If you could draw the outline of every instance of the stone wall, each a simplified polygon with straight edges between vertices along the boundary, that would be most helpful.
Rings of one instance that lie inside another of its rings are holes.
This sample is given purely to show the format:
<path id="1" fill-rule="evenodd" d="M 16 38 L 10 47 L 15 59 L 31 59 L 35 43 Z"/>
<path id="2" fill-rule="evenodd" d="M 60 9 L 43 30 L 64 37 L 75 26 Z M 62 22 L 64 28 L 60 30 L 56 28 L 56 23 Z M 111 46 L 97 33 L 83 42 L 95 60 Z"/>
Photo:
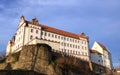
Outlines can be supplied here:
<path id="1" fill-rule="evenodd" d="M 100 67 L 96 64 L 93 64 L 92 67 L 93 67 L 93 71 L 91 70 L 89 65 L 90 63 L 74 57 L 67 56 L 67 55 L 54 52 L 51 51 L 51 47 L 45 44 L 38 44 L 36 45 L 29 45 L 23 46 L 22 50 L 21 51 L 14 54 L 12 54 L 7 57 L 5 62 L 4 63 L 0 63 L 0 69 L 5 70 L 18 70 L 31 71 L 35 71 L 35 72 L 44 74 L 49 75 L 88 75 L 95 74 L 95 72 L 93 72 L 98 70 L 96 69 L 100 70 L 96 67 Z"/>

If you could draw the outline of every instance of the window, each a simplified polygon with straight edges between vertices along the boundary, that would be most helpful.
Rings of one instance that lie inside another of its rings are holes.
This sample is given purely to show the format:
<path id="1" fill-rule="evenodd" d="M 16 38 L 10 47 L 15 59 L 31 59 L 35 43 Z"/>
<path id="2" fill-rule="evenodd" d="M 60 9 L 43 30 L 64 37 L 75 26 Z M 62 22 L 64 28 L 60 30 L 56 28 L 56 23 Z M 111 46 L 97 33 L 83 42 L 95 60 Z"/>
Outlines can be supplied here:
<path id="1" fill-rule="evenodd" d="M 82 49 L 84 49 L 84 46 L 82 46 Z"/>
<path id="2" fill-rule="evenodd" d="M 70 53 L 69 49 L 68 52 L 69 53 Z"/>
<path id="3" fill-rule="evenodd" d="M 33 29 L 31 29 L 31 32 L 33 32 Z"/>
<path id="4" fill-rule="evenodd" d="M 69 41 L 69 38 L 67 38 L 67 41 Z"/>
<path id="5" fill-rule="evenodd" d="M 34 38 L 33 37 L 31 34 L 30 39 L 30 40 Z"/>
<path id="6" fill-rule="evenodd" d="M 64 37 L 64 40 L 66 40 L 66 37 Z"/>
<path id="7" fill-rule="evenodd" d="M 36 30 L 36 34 L 38 34 L 38 30 Z"/>
<path id="8" fill-rule="evenodd" d="M 74 38 L 73 41 L 74 43 Z"/>
<path id="9" fill-rule="evenodd" d="M 64 49 L 65 54 L 66 53 L 66 49 Z"/>
<path id="10" fill-rule="evenodd" d="M 69 43 L 67 45 L 69 48 Z"/>
<path id="11" fill-rule="evenodd" d="M 50 33 L 48 35 L 50 38 Z"/>
<path id="12" fill-rule="evenodd" d="M 63 47 L 63 42 L 61 44 Z"/>
<path id="13" fill-rule="evenodd" d="M 45 33 L 45 37 L 47 35 L 46 31 Z"/>
<path id="14" fill-rule="evenodd" d="M 75 42 L 76 44 L 76 39 Z"/>
<path id="15" fill-rule="evenodd" d="M 83 40 L 82 43 L 83 45 Z"/>
<path id="16" fill-rule="evenodd" d="M 63 37 L 60 38 L 63 39 Z"/>
<path id="17" fill-rule="evenodd" d="M 54 37 L 54 34 L 52 34 L 52 37 Z"/>
<path id="18" fill-rule="evenodd" d="M 43 31 L 42 30 L 41 35 L 43 35 Z"/>
<path id="19" fill-rule="evenodd" d="M 97 61 L 100 62 L 100 60 Z"/>
<path id="20" fill-rule="evenodd" d="M 60 39 L 60 36 L 58 36 L 58 39 Z"/>
<path id="21" fill-rule="evenodd" d="M 77 44 L 76 47 L 77 49 Z"/>
<path id="22" fill-rule="evenodd" d="M 55 38 L 57 38 L 57 35 L 55 35 Z"/>
<path id="23" fill-rule="evenodd" d="M 86 44 L 86 40 L 84 43 Z"/>
<path id="24" fill-rule="evenodd" d="M 64 43 L 64 46 L 66 46 L 66 43 Z"/>

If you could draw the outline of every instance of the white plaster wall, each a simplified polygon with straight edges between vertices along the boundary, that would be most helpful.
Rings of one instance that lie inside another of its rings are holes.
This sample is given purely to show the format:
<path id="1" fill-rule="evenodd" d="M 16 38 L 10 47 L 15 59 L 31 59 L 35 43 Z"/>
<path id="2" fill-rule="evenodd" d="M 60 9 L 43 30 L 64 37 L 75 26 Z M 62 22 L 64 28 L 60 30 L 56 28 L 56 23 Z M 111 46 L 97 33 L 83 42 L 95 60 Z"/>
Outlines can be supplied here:
<path id="1" fill-rule="evenodd" d="M 100 45 L 96 42 L 95 41 L 92 47 L 93 50 L 96 50 L 102 54 L 103 54 L 103 49 L 99 46 Z"/>
<path id="2" fill-rule="evenodd" d="M 46 40 L 39 39 L 35 39 L 33 40 L 27 44 L 36 44 L 40 43 L 47 44 L 53 48 L 51 49 L 58 50 L 60 45 L 60 44 L 55 42 L 51 42 Z"/>
<path id="3" fill-rule="evenodd" d="M 10 52 L 10 41 L 8 41 L 8 43 L 6 47 L 6 57 Z"/>

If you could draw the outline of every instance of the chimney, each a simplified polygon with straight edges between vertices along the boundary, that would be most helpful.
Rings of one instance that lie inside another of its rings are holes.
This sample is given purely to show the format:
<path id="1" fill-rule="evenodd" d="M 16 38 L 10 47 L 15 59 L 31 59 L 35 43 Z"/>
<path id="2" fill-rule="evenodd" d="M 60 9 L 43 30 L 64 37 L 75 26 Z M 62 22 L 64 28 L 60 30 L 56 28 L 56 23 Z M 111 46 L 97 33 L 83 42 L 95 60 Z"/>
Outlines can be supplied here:
<path id="1" fill-rule="evenodd" d="M 32 18 L 32 22 L 34 25 L 38 25 L 39 23 L 37 19 L 38 18 L 34 18 L 33 20 Z"/>

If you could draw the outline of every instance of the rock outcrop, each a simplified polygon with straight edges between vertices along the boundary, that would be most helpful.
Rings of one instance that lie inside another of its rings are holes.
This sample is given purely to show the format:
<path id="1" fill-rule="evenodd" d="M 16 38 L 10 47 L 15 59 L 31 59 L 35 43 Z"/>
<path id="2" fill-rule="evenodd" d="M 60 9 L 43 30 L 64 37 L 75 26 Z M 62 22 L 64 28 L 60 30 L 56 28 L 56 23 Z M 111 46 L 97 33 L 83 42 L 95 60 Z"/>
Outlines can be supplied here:
<path id="1" fill-rule="evenodd" d="M 22 50 L 14 54 L 12 54 L 7 57 L 5 62 L 4 63 L 0 63 L 0 69 L 5 70 L 18 70 L 33 71 L 39 73 L 41 73 L 47 75 L 89 75 L 93 73 L 91 70 L 89 65 L 90 63 L 74 57 L 67 56 L 67 55 L 55 52 L 52 51 L 51 47 L 45 44 L 38 44 L 36 45 L 29 45 L 23 46 Z"/>

